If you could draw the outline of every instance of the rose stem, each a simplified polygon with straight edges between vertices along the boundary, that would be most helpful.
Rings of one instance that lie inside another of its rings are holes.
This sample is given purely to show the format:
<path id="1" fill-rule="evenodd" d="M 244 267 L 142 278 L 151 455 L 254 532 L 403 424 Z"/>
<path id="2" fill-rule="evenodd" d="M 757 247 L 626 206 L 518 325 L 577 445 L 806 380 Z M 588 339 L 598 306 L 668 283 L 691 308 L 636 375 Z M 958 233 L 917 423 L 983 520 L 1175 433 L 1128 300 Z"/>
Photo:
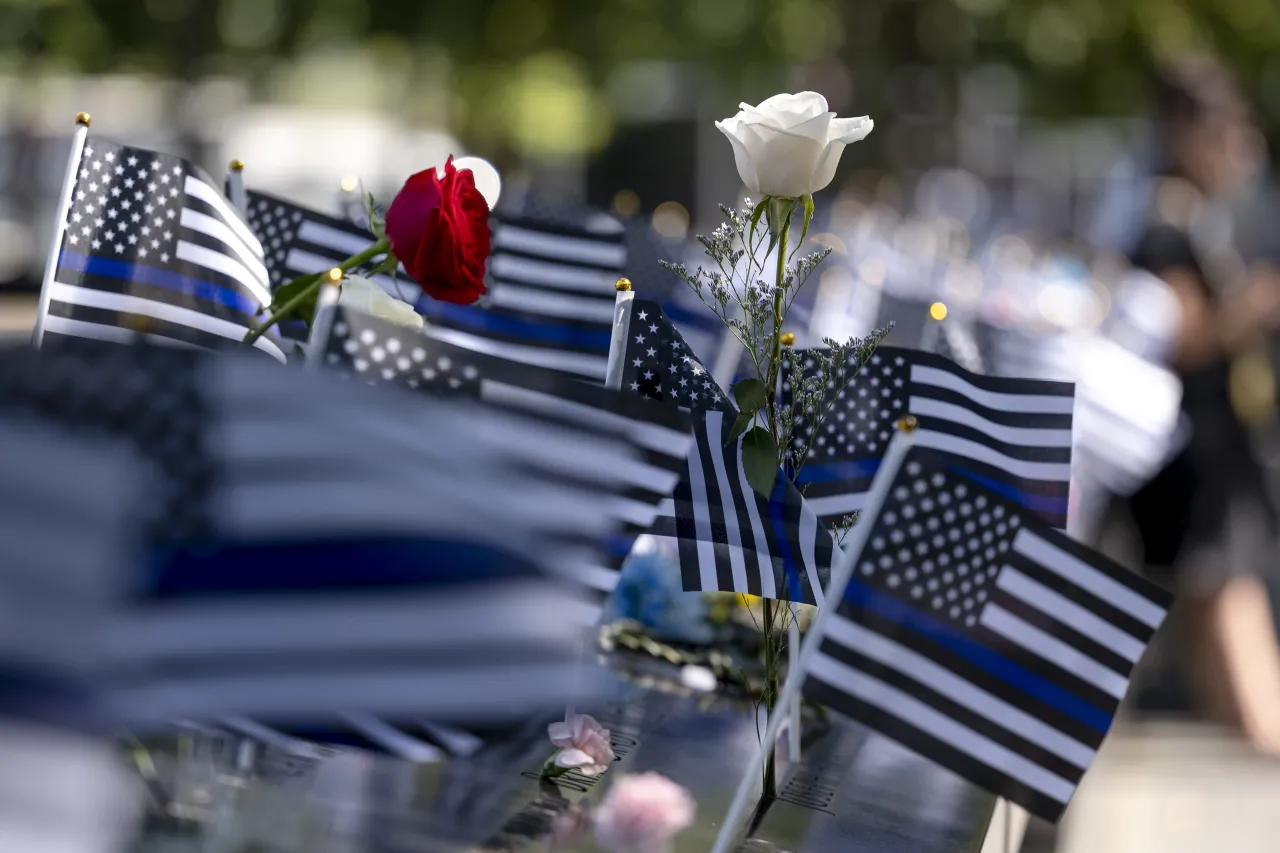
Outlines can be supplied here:
<path id="1" fill-rule="evenodd" d="M 259 338 L 282 318 L 304 301 L 319 288 L 324 278 L 323 272 L 299 277 L 289 283 L 293 284 L 308 279 L 314 279 L 274 312 L 263 325 L 250 329 L 243 340 L 244 344 L 251 344 Z M 386 254 L 389 249 L 389 242 L 384 238 L 376 242 L 367 249 L 339 263 L 336 267 L 345 272 L 364 264 L 378 255 Z"/>
<path id="2" fill-rule="evenodd" d="M 767 401 L 769 426 L 776 442 L 779 437 L 779 424 L 775 392 L 780 367 L 784 296 L 783 285 L 785 279 L 786 261 L 790 216 L 789 208 L 778 233 L 775 297 L 773 307 L 774 328 L 773 333 L 773 350 L 768 373 L 767 390 Z M 775 609 L 773 600 L 765 599 L 763 608 L 765 671 L 764 700 L 768 720 L 775 714 L 779 683 L 777 639 L 774 630 Z M 775 758 L 774 751 L 771 747 L 765 761 L 763 784 L 762 803 L 768 803 L 776 797 Z"/>

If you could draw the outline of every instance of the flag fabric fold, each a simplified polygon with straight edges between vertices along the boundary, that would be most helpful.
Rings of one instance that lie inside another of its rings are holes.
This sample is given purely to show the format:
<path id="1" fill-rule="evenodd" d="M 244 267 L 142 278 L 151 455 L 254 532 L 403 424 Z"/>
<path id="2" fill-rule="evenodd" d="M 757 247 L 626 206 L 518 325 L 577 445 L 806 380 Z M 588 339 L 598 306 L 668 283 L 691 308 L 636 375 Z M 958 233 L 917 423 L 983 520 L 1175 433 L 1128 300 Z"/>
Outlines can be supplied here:
<path id="1" fill-rule="evenodd" d="M 695 427 L 696 443 L 672 500 L 664 502 L 659 519 L 649 533 L 657 540 L 670 543 L 678 551 L 684 590 L 731 592 L 821 606 L 833 559 L 840 552 L 833 537 L 780 470 L 768 498 L 755 492 L 747 481 L 742 463 L 741 437 L 726 444 L 732 422 L 722 411 L 703 411 Z"/>

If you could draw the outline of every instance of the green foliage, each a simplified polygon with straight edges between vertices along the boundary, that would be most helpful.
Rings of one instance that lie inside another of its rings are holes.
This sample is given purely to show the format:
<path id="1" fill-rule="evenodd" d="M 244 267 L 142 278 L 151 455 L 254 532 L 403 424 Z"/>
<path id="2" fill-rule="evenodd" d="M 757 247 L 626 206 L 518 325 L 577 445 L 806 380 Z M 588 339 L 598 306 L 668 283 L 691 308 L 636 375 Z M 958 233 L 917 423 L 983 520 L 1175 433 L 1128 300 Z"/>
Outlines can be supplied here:
<path id="1" fill-rule="evenodd" d="M 732 386 L 734 397 L 740 411 L 753 413 L 765 407 L 768 400 L 768 393 L 764 385 L 758 378 L 745 378 Z"/>
<path id="2" fill-rule="evenodd" d="M 315 286 L 321 277 L 319 273 L 300 277 L 278 288 L 273 297 L 271 311 L 273 315 L 280 312 L 291 301 L 311 287 L 311 292 L 286 311 L 279 315 L 279 320 L 299 319 L 306 323 L 309 330 L 316 311 L 320 288 Z"/>
<path id="3" fill-rule="evenodd" d="M 766 428 L 756 426 L 743 436 L 742 447 L 743 469 L 748 482 L 754 491 L 767 498 L 772 491 L 778 472 L 778 448 L 773 436 Z"/>
<path id="4" fill-rule="evenodd" d="M 386 0 L 10 0 L 0 3 L 0 60 L 19 68 L 34 60 L 87 73 L 143 72 L 192 80 L 209 73 L 234 74 L 266 90 L 279 66 L 332 49 L 370 49 L 388 58 L 387 96 L 412 116 L 422 93 L 415 88 L 443 67 L 456 97 L 453 131 L 480 151 L 519 146 L 522 117 L 509 103 L 524 81 L 520 69 L 556 62 L 571 65 L 584 90 L 551 93 L 551 104 L 600 107 L 599 124 L 607 126 L 613 73 L 632 62 L 671 61 L 691 64 L 722 93 L 726 115 L 738 99 L 753 102 L 788 86 L 787 68 L 816 70 L 821 76 L 804 84 L 832 96 L 848 83 L 824 84 L 830 68 L 850 68 L 858 83 L 852 111 L 872 113 L 883 126 L 872 140 L 885 140 L 896 108 L 888 82 L 898 68 L 913 66 L 939 73 L 943 91 L 954 93 L 960 74 L 988 63 L 1008 64 L 1022 77 L 1021 109 L 1038 115 L 1129 114 L 1143 107 L 1143 76 L 1159 59 L 1191 50 L 1208 50 L 1230 63 L 1273 121 L 1279 118 L 1280 5 L 1262 0 L 1148 0 L 1134 5 L 1097 0 L 923 0 L 919 2 L 799 0 L 438 0 L 420 3 Z M 885 143 L 872 141 L 868 154 Z"/>
<path id="5" fill-rule="evenodd" d="M 755 422 L 757 413 L 766 408 L 768 401 L 768 394 L 764 383 L 756 378 L 747 378 L 740 381 L 733 386 L 734 397 L 739 409 L 739 413 L 725 441 L 726 445 L 735 440 L 747 430 Z"/>

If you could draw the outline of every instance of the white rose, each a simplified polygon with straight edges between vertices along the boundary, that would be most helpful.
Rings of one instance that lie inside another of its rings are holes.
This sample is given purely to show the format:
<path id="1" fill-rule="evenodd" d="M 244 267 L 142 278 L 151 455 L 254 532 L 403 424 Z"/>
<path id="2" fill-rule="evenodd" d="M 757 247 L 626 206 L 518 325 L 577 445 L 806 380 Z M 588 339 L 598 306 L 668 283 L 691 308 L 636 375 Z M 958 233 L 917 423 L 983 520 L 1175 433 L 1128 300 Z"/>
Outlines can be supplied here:
<path id="1" fill-rule="evenodd" d="M 391 296 L 370 279 L 359 276 L 349 276 L 342 281 L 339 304 L 344 305 L 395 324 L 421 330 L 424 325 L 423 318 L 407 303 Z"/>
<path id="2" fill-rule="evenodd" d="M 874 122 L 868 117 L 837 119 L 822 95 L 814 92 L 775 95 L 755 107 L 742 103 L 738 115 L 715 124 L 732 142 L 738 174 L 751 192 L 769 196 L 797 198 L 820 191 L 831 183 L 845 145 L 864 139 L 873 130 Z"/>

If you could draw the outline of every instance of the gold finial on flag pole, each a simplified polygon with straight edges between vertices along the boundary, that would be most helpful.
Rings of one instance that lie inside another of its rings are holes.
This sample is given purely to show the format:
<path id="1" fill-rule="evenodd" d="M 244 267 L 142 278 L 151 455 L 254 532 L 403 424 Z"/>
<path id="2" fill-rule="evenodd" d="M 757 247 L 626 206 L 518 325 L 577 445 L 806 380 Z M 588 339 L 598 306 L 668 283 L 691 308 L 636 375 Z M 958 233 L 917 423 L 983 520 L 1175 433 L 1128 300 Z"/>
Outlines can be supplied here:
<path id="1" fill-rule="evenodd" d="M 782 346 L 790 347 L 795 345 L 795 334 L 791 332 L 786 332 L 781 334 L 779 339 Z"/>
<path id="2" fill-rule="evenodd" d="M 80 112 L 76 114 L 75 123 L 78 125 L 90 128 L 92 119 L 90 114 L 86 112 Z"/>
<path id="3" fill-rule="evenodd" d="M 913 433 L 918 427 L 918 422 L 915 416 L 911 415 L 906 415 L 898 420 L 896 424 L 897 429 L 906 433 Z"/>
<path id="4" fill-rule="evenodd" d="M 237 158 L 232 160 L 229 165 L 229 169 L 233 172 L 242 172 L 244 168 L 244 164 L 243 161 Z"/>
<path id="5" fill-rule="evenodd" d="M 326 284 L 333 286 L 339 285 L 344 277 L 343 271 L 338 267 L 333 267 L 326 274 Z"/>
<path id="6" fill-rule="evenodd" d="M 630 280 L 624 276 L 617 279 L 615 286 L 615 290 L 619 292 L 627 292 L 631 291 L 632 287 Z"/>

